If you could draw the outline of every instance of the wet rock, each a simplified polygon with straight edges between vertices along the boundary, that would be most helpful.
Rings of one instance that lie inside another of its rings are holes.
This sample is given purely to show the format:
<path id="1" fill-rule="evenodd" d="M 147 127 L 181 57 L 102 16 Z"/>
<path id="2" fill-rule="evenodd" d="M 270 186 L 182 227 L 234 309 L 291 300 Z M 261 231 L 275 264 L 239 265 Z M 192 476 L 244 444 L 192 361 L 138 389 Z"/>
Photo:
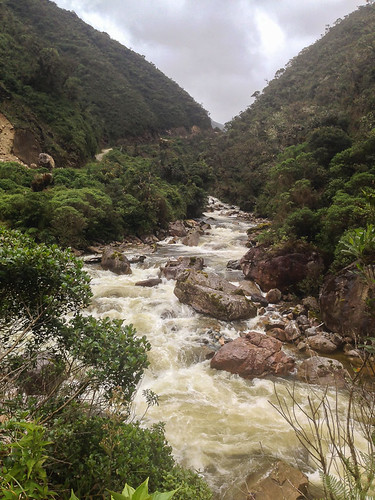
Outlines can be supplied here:
<path id="1" fill-rule="evenodd" d="M 152 287 L 156 286 L 162 282 L 163 281 L 159 278 L 150 278 L 148 279 L 136 282 L 135 285 L 135 286 L 148 287 Z"/>
<path id="2" fill-rule="evenodd" d="M 319 300 L 321 312 L 321 317 L 328 329 L 353 338 L 360 336 L 371 335 L 375 328 L 375 321 L 374 316 L 370 315 L 368 304 L 374 296 L 374 292 L 369 283 L 365 280 L 357 273 L 354 266 L 347 268 L 337 275 L 327 277 L 324 281 Z"/>
<path id="3" fill-rule="evenodd" d="M 187 269 L 202 270 L 204 266 L 204 262 L 203 258 L 199 257 L 180 257 L 176 260 L 169 260 L 164 267 L 161 267 L 161 271 L 162 275 L 169 279 L 177 279 L 179 274 Z"/>
<path id="4" fill-rule="evenodd" d="M 276 304 L 280 302 L 282 295 L 281 291 L 279 289 L 275 288 L 268 291 L 266 295 L 266 299 L 269 303 Z"/>
<path id="5" fill-rule="evenodd" d="M 199 242 L 200 238 L 200 234 L 199 230 L 195 230 L 190 232 L 181 240 L 182 244 L 183 244 L 187 246 L 197 246 Z"/>
<path id="6" fill-rule="evenodd" d="M 129 257 L 128 259 L 130 264 L 138 263 L 142 263 L 146 260 L 146 256 L 144 255 L 136 255 L 138 256 Z"/>
<path id="7" fill-rule="evenodd" d="M 292 320 L 287 324 L 285 328 L 285 332 L 286 340 L 289 342 L 293 342 L 299 338 L 301 337 L 301 332 L 296 321 Z"/>
<path id="8" fill-rule="evenodd" d="M 266 331 L 267 335 L 268 335 L 281 341 L 281 342 L 285 342 L 287 340 L 285 331 L 283 330 L 285 329 L 277 328 L 272 328 Z"/>
<path id="9" fill-rule="evenodd" d="M 330 354 L 336 351 L 338 346 L 334 343 L 332 341 L 322 334 L 318 334 L 318 335 L 313 336 L 308 339 L 308 344 L 310 347 L 318 352 L 326 354 Z"/>
<path id="10" fill-rule="evenodd" d="M 241 270 L 240 260 L 229 260 L 226 266 L 228 269 L 237 270 Z"/>
<path id="11" fill-rule="evenodd" d="M 263 377 L 270 374 L 279 375 L 285 375 L 294 369 L 295 360 L 281 351 L 282 343 L 278 340 L 258 332 L 248 332 L 245 337 L 241 337 L 223 346 L 215 355 L 211 361 L 211 368 L 227 371 L 231 373 L 237 374 L 244 378 Z"/>
<path id="12" fill-rule="evenodd" d="M 319 310 L 319 306 L 318 302 L 316 298 L 311 296 L 307 296 L 309 297 L 305 297 L 302 301 L 302 303 L 306 308 L 308 310 L 318 311 Z"/>
<path id="13" fill-rule="evenodd" d="M 249 250 L 241 260 L 241 266 L 246 279 L 250 279 L 256 281 L 263 290 L 268 291 L 273 288 L 277 288 L 283 291 L 307 278 L 313 279 L 317 279 L 323 269 L 323 262 L 321 257 L 313 248 L 306 244 L 302 244 L 292 249 L 284 248 L 276 250 L 271 250 L 263 246 L 254 247 Z"/>
<path id="14" fill-rule="evenodd" d="M 299 379 L 310 384 L 327 385 L 332 385 L 338 388 L 343 388 L 346 384 L 346 378 L 348 374 L 341 363 L 337 360 L 326 358 L 319 356 L 315 356 L 305 360 L 298 366 L 297 375 Z"/>
<path id="15" fill-rule="evenodd" d="M 243 319 L 248 319 L 255 316 L 257 311 L 255 306 L 244 296 L 242 291 L 227 281 L 221 278 L 214 273 L 205 273 L 201 271 L 187 270 L 178 275 L 174 293 L 182 303 L 188 304 L 197 311 L 214 317 L 218 319 L 229 321 Z"/>
<path id="16" fill-rule="evenodd" d="M 261 304 L 263 306 L 267 306 L 268 302 L 266 298 L 264 297 L 263 296 L 261 291 L 257 284 L 255 282 L 248 280 L 244 280 L 239 283 L 239 288 L 244 291 L 245 295 L 250 296 L 250 297 L 253 302 L 257 302 Z"/>
<path id="17" fill-rule="evenodd" d="M 217 350 L 218 349 L 211 345 L 197 345 L 193 346 L 186 347 L 181 350 L 178 355 L 179 360 L 188 366 L 194 364 L 207 360 L 212 358 Z"/>
<path id="18" fill-rule="evenodd" d="M 259 480 L 255 485 L 250 488 L 251 492 L 249 498 L 259 500 L 276 500 L 280 499 L 291 500 L 301 500 L 307 497 L 308 477 L 299 470 L 282 461 L 277 461 L 272 467 L 266 476 Z"/>
<path id="19" fill-rule="evenodd" d="M 118 251 L 117 251 L 110 247 L 105 247 L 102 254 L 101 265 L 104 270 L 109 270 L 116 274 L 130 274 L 132 273 L 129 262 L 125 255 Z"/>
<path id="20" fill-rule="evenodd" d="M 182 220 L 178 220 L 173 222 L 169 223 L 169 234 L 172 236 L 183 237 L 187 236 L 187 231 L 184 224 Z"/>

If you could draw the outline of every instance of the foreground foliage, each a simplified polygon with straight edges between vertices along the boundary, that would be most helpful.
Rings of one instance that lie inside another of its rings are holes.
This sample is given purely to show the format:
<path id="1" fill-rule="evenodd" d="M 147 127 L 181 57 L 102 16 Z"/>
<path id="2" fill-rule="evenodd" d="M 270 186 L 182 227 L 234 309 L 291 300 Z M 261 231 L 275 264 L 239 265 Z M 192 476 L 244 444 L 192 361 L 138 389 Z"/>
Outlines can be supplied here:
<path id="1" fill-rule="evenodd" d="M 121 321 L 99 320 L 85 315 L 82 308 L 88 304 L 91 296 L 88 275 L 82 270 L 82 263 L 67 250 L 36 243 L 28 237 L 18 232 L 0 228 L 0 340 L 2 347 L 0 355 L 0 464 L 1 475 L 0 488 L 5 499 L 25 499 L 69 498 L 71 488 L 83 498 L 104 498 L 108 488 L 121 490 L 125 480 L 140 485 L 148 476 L 153 489 L 180 489 L 175 498 L 182 500 L 192 498 L 209 499 L 211 495 L 208 488 L 196 473 L 179 468 L 175 463 L 170 448 L 166 442 L 162 424 L 145 430 L 138 422 L 129 422 L 132 400 L 144 370 L 148 366 L 147 355 L 150 345 L 144 337 L 139 338 L 131 325 L 125 327 Z M 151 394 L 147 394 L 148 404 L 155 404 L 158 400 Z"/>

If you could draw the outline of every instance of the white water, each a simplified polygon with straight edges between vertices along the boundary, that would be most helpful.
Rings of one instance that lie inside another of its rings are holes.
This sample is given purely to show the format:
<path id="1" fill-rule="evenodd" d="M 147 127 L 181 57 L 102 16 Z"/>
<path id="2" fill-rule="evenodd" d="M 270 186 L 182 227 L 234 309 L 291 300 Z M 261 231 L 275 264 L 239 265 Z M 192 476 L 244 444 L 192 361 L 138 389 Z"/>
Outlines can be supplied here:
<path id="1" fill-rule="evenodd" d="M 226 270 L 227 260 L 240 258 L 246 251 L 246 230 L 251 223 L 217 212 L 206 214 L 212 227 L 208 235 L 202 236 L 198 247 L 189 247 L 179 244 L 161 243 L 155 253 L 148 255 L 144 263 L 132 266 L 133 274 L 128 276 L 118 276 L 110 272 L 91 268 L 94 299 L 90 310 L 90 314 L 124 319 L 126 323 L 132 323 L 140 335 L 146 335 L 152 346 L 149 358 L 151 364 L 144 377 L 135 402 L 137 415 L 142 415 L 146 407 L 141 390 L 150 389 L 159 395 L 159 406 L 151 407 L 145 418 L 145 425 L 160 421 L 166 422 L 166 436 L 173 449 L 176 460 L 183 465 L 200 471 L 215 492 L 215 498 L 222 500 L 241 500 L 246 498 L 246 488 L 240 486 L 249 474 L 259 471 L 273 457 L 281 458 L 297 466 L 305 466 L 307 458 L 290 427 L 268 402 L 275 401 L 275 386 L 280 394 L 284 394 L 292 381 L 283 379 L 256 379 L 249 381 L 223 371 L 211 370 L 209 361 L 201 361 L 201 343 L 208 329 L 216 329 L 227 336 L 237 338 L 240 332 L 256 328 L 256 320 L 226 323 L 197 313 L 188 306 L 179 303 L 173 292 L 175 281 L 163 279 L 161 284 L 153 288 L 135 287 L 135 282 L 158 275 L 159 268 L 170 258 L 184 255 L 204 257 L 208 270 L 214 270 L 234 282 L 241 279 L 242 272 Z M 302 400 L 309 394 L 309 386 L 296 382 L 296 389 Z"/>

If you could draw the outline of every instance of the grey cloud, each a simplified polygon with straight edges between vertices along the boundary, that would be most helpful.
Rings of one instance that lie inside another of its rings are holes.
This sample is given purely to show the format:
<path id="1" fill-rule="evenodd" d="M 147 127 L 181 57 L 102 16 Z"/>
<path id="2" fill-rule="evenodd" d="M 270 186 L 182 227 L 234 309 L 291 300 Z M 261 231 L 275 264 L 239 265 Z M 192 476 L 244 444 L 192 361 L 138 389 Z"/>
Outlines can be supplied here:
<path id="1" fill-rule="evenodd" d="M 120 35 L 121 41 L 140 53 L 178 83 L 210 111 L 214 120 L 226 122 L 250 104 L 252 92 L 263 89 L 267 79 L 271 79 L 277 69 L 283 66 L 304 47 L 320 37 L 328 23 L 332 24 L 337 17 L 342 17 L 355 9 L 358 3 L 364 4 L 364 0 L 167 0 L 81 0 L 55 0 L 59 6 L 72 10 L 85 20 L 92 20 L 95 13 L 96 29 L 108 30 L 113 37 Z M 278 26 L 285 38 L 285 44 L 270 39 L 271 50 L 266 53 L 256 16 L 257 12 L 264 13 Z M 110 32 L 111 25 L 116 33 Z"/>

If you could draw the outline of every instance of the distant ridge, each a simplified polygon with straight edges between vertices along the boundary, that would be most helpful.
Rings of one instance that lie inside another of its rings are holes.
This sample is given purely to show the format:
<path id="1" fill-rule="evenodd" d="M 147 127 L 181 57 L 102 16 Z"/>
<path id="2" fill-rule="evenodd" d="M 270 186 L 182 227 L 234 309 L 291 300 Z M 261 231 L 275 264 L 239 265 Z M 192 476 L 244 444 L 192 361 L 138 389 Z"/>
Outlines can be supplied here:
<path id="1" fill-rule="evenodd" d="M 226 125 L 227 132 L 219 141 L 211 162 L 218 170 L 220 182 L 217 187 L 216 195 L 230 201 L 238 203 L 244 208 L 252 210 L 267 180 L 268 173 L 275 162 L 279 153 L 289 146 L 302 144 L 314 130 L 327 126 L 342 129 L 355 142 L 368 136 L 375 124 L 375 4 L 369 4 L 359 8 L 343 19 L 338 19 L 322 38 L 309 47 L 304 49 L 283 68 L 276 72 L 275 78 L 257 95 L 255 102 Z"/>

